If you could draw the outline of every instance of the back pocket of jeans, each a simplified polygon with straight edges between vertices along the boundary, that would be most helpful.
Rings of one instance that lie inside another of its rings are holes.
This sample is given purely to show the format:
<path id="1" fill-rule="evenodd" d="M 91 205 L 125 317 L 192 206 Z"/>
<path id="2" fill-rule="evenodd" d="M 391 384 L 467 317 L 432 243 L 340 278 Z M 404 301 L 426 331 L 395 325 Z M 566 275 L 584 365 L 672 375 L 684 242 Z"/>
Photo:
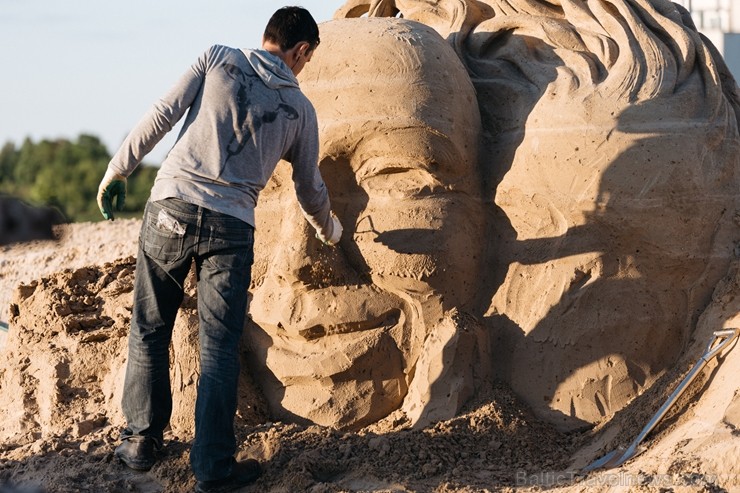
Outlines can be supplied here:
<path id="1" fill-rule="evenodd" d="M 165 210 L 152 207 L 148 210 L 146 218 L 147 226 L 144 235 L 144 242 L 143 249 L 146 254 L 152 258 L 164 263 L 171 263 L 176 261 L 181 258 L 183 251 L 184 239 L 186 231 L 186 225 L 179 222 Z"/>

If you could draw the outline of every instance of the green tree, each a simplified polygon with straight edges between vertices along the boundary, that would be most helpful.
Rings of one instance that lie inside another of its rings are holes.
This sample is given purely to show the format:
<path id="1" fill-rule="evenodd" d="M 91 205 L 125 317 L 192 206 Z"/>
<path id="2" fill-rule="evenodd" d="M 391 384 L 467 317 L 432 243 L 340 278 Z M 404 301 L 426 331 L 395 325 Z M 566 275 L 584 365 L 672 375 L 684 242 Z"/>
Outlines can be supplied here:
<path id="1" fill-rule="evenodd" d="M 51 142 L 45 140 L 36 145 L 30 138 L 26 138 L 22 144 L 19 151 L 18 161 L 14 171 L 14 180 L 18 188 L 18 192 L 22 194 L 27 193 L 29 188 L 35 180 L 40 170 L 48 163 L 52 161 L 53 150 Z"/>
<path id="2" fill-rule="evenodd" d="M 16 167 L 18 159 L 18 152 L 13 142 L 6 142 L 0 150 L 0 193 L 11 193 L 10 186 L 14 181 L 14 171 Z"/>
<path id="3" fill-rule="evenodd" d="M 45 140 L 35 143 L 27 137 L 18 150 L 13 143 L 6 144 L 0 151 L 0 191 L 10 194 L 36 205 L 47 205 L 56 207 L 71 221 L 88 221 L 103 220 L 96 203 L 97 188 L 111 158 L 110 154 L 98 137 L 82 133 L 75 142 L 65 139 Z M 136 217 L 141 215 L 158 169 L 142 165 L 129 177 L 126 208 L 118 217 Z"/>

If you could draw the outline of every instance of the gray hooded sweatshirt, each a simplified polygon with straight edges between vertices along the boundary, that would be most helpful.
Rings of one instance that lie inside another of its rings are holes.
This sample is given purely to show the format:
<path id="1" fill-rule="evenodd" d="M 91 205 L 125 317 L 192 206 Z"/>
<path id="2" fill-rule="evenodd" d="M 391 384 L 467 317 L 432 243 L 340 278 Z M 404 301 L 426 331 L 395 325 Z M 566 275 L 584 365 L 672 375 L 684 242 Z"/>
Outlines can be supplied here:
<path id="1" fill-rule="evenodd" d="M 238 218 L 255 226 L 254 210 L 259 194 L 266 184 L 280 159 L 291 162 L 298 201 L 311 225 L 325 237 L 332 237 L 333 229 L 328 194 L 317 164 L 319 145 L 316 113 L 311 103 L 300 90 L 297 79 L 289 68 L 280 58 L 262 50 L 242 50 L 216 45 L 203 53 L 167 94 L 159 100 L 131 132 L 109 164 L 109 168 L 124 176 L 129 176 L 145 156 L 187 112 L 183 126 L 176 142 L 162 163 L 151 192 L 151 201 L 173 197 Z"/>

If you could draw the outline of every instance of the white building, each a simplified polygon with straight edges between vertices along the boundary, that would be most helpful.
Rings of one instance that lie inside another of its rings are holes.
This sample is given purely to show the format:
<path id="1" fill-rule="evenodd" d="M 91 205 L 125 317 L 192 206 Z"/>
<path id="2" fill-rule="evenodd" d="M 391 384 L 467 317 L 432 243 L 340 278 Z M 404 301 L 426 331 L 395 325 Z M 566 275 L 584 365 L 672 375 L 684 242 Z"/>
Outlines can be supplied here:
<path id="1" fill-rule="evenodd" d="M 689 10 L 698 30 L 708 38 L 722 54 L 729 68 L 736 80 L 740 81 L 740 2 L 736 0 L 673 0 Z"/>

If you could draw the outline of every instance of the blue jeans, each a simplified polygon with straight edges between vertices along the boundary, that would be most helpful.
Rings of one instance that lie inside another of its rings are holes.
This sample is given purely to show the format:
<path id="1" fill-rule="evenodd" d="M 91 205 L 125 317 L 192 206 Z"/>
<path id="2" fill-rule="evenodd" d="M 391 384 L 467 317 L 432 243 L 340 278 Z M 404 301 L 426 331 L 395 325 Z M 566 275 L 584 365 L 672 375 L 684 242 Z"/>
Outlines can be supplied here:
<path id="1" fill-rule="evenodd" d="M 169 375 L 169 347 L 176 315 L 183 298 L 183 284 L 193 263 L 196 268 L 198 300 L 200 354 L 200 372 L 195 410 L 195 437 L 190 455 L 194 476 L 200 481 L 218 480 L 230 474 L 236 447 L 233 425 L 237 402 L 237 386 L 240 369 L 238 347 L 245 320 L 253 256 L 254 230 L 252 226 L 236 218 L 175 199 L 147 203 L 140 236 L 135 277 L 133 310 L 129 342 L 129 350 L 122 405 L 128 428 L 125 433 L 131 436 L 149 436 L 160 445 L 173 408 Z"/>

